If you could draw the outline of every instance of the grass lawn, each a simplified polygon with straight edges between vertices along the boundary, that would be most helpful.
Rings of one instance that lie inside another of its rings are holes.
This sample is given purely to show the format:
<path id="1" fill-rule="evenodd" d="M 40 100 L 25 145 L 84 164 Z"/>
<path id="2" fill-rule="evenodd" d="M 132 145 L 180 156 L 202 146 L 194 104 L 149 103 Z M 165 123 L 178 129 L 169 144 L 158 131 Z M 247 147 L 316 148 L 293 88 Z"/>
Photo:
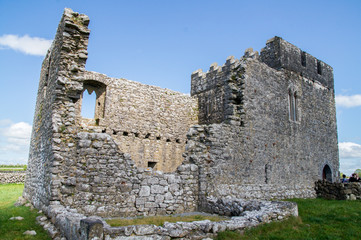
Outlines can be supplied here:
<path id="1" fill-rule="evenodd" d="M 37 224 L 35 219 L 38 215 L 37 210 L 32 210 L 28 207 L 22 206 L 18 207 L 14 207 L 15 202 L 22 193 L 24 186 L 23 184 L 0 184 L 0 239 L 3 240 L 38 239 L 40 240 L 45 239 L 51 239 L 45 231 L 41 226 Z M 23 233 L 28 230 L 35 230 L 37 234 L 36 236 L 23 235 Z M 17 217 L 15 216 L 20 216 L 24 218 L 24 219 L 20 221 L 16 220 L 8 220 L 12 217 Z"/>
<path id="2" fill-rule="evenodd" d="M 246 230 L 243 236 L 234 232 L 227 231 L 220 234 L 217 239 L 229 240 L 238 239 L 246 240 L 247 239 L 265 239 L 274 240 L 289 239 L 316 240 L 323 239 L 327 240 L 336 239 L 346 240 L 361 239 L 361 201 L 344 201 L 317 199 L 293 199 L 292 201 L 298 203 L 299 217 L 294 217 L 285 221 L 266 224 L 260 226 L 253 229 Z"/>

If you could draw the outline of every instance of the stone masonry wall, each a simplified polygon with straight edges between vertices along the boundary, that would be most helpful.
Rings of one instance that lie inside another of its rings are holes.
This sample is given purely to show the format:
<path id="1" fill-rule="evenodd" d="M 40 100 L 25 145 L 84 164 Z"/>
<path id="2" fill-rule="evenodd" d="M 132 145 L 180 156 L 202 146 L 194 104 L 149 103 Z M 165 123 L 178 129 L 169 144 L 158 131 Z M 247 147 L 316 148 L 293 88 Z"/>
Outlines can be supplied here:
<path id="1" fill-rule="evenodd" d="M 98 73 L 92 72 L 86 72 L 80 77 L 84 84 L 90 81 L 97 82 L 106 86 L 104 108 L 104 116 L 99 119 L 99 123 L 95 126 L 95 120 L 91 121 L 87 124 L 82 125 L 83 130 L 98 128 L 111 135 L 116 142 L 122 152 L 129 153 L 138 167 L 144 168 L 148 167 L 148 162 L 156 163 L 153 169 L 168 172 L 172 172 L 180 165 L 183 160 L 182 155 L 186 141 L 186 134 L 190 126 L 196 124 L 198 115 L 196 99 L 181 93 L 124 79 L 114 79 Z M 81 102 L 77 107 L 80 116 Z"/>
<path id="2" fill-rule="evenodd" d="M 72 126 L 74 120 L 70 114 L 66 120 L 61 118 L 72 111 L 71 105 L 65 105 L 63 92 L 69 91 L 70 94 L 76 90 L 76 86 L 66 83 L 69 73 L 75 74 L 80 69 L 84 68 L 86 56 L 86 48 L 89 32 L 86 27 L 89 22 L 88 16 L 76 14 L 72 15 L 70 11 L 66 10 L 59 24 L 55 38 L 43 62 L 41 71 L 38 91 L 31 138 L 27 172 L 23 196 L 28 199 L 38 208 L 42 208 L 49 205 L 51 201 L 57 198 L 55 189 L 59 186 L 60 179 L 59 177 L 58 162 L 54 157 L 54 152 L 61 150 L 53 140 L 55 136 L 62 134 L 68 126 L 68 131 L 73 131 Z M 69 108 L 66 113 L 64 111 L 65 108 Z M 73 101 L 69 97 L 67 100 Z"/>
<path id="3" fill-rule="evenodd" d="M 12 171 L 10 172 L 0 172 L 0 184 L 17 183 L 24 183 L 26 173 L 24 172 Z"/>
<path id="4" fill-rule="evenodd" d="M 63 204 L 72 208 L 78 209 L 78 212 L 88 215 L 96 215 L 105 217 L 116 216 L 129 217 L 127 216 L 160 215 L 192 211 L 196 209 L 198 182 L 198 169 L 197 165 L 184 163 L 177 168 L 176 172 L 172 173 L 165 173 L 158 171 L 137 168 L 131 159 L 129 154 L 123 154 L 117 149 L 116 144 L 108 134 L 104 133 L 97 133 L 79 132 L 76 139 L 77 145 L 77 151 L 73 158 L 77 160 L 75 167 L 76 171 L 73 176 L 69 176 L 60 189 L 60 200 Z"/>
<path id="5" fill-rule="evenodd" d="M 179 146 L 175 154 L 179 154 L 185 143 L 185 136 L 181 136 L 183 130 L 186 135 L 186 126 L 196 119 L 194 100 L 188 96 L 155 87 L 151 87 L 125 80 L 117 81 L 99 74 L 85 71 L 86 50 L 89 34 L 87 17 L 66 9 L 61 22 L 53 45 L 43 65 L 42 75 L 49 75 L 46 95 L 41 92 L 38 96 L 36 114 L 32 139 L 32 145 L 28 167 L 28 177 L 23 196 L 30 200 L 36 207 L 45 211 L 51 206 L 62 204 L 76 210 L 80 213 L 107 217 L 112 216 L 129 216 L 167 214 L 196 210 L 198 194 L 198 167 L 188 162 L 183 162 L 172 175 L 136 167 L 129 153 L 125 154 L 121 150 L 126 146 L 122 137 L 130 138 L 132 134 L 139 133 L 138 137 L 143 139 L 144 146 L 148 138 L 154 141 L 162 141 L 170 145 L 169 151 L 174 150 L 171 144 Z M 80 115 L 81 100 L 85 85 L 106 89 L 97 93 L 97 105 L 103 103 L 104 107 L 97 108 L 95 122 L 85 124 Z M 155 109 L 152 113 L 149 108 L 142 119 L 142 112 L 133 107 L 147 100 L 151 103 L 160 102 L 156 107 L 168 107 L 174 111 L 175 103 L 182 105 L 172 116 L 168 110 Z M 159 140 L 155 138 L 158 132 L 151 128 L 153 123 L 158 127 L 175 127 L 165 131 Z M 57 59 L 58 68 L 48 69 L 46 63 Z M 134 91 L 137 86 L 142 92 L 138 95 L 130 93 L 128 99 L 121 89 L 128 93 Z M 126 119 L 119 113 L 125 113 L 131 111 L 132 119 Z M 41 78 L 39 91 L 44 91 L 43 77 Z M 155 117 L 162 113 L 170 116 L 161 116 L 157 123 Z M 39 112 L 47 113 L 45 121 Z M 152 148 L 151 141 L 147 143 L 148 151 Z M 136 126 L 138 116 L 140 127 Z M 45 105 L 44 97 L 49 96 Z M 142 134 L 152 133 L 147 137 Z M 123 135 L 126 130 L 129 136 Z M 141 93 L 145 93 L 143 99 Z M 171 164 L 180 163 L 176 161 Z"/>
<path id="6" fill-rule="evenodd" d="M 195 162 L 200 168 L 200 199 L 210 195 L 216 197 L 256 198 L 263 199 L 301 197 L 314 197 L 315 193 L 313 189 L 315 181 L 323 178 L 323 170 L 325 166 L 331 167 L 331 179 L 337 179 L 338 169 L 338 155 L 334 97 L 334 89 L 321 84 L 317 79 L 308 79 L 300 73 L 285 69 L 271 68 L 259 60 L 258 53 L 248 49 L 242 59 L 233 61 L 231 68 L 219 70 L 218 74 L 225 84 L 224 89 L 231 89 L 228 99 L 224 101 L 231 114 L 227 121 L 221 124 L 202 125 L 193 127 L 190 132 L 190 140 L 187 146 L 187 157 Z M 291 119 L 289 92 L 297 98 L 295 119 Z M 204 74 L 197 71 L 197 75 L 208 76 Z"/>
<path id="7" fill-rule="evenodd" d="M 352 200 L 361 199 L 361 183 L 356 182 L 348 183 L 338 183 L 336 182 L 332 183 L 328 181 L 322 181 L 320 180 L 316 182 L 315 187 L 316 193 L 318 197 L 321 197 L 327 199 L 348 200 Z"/>

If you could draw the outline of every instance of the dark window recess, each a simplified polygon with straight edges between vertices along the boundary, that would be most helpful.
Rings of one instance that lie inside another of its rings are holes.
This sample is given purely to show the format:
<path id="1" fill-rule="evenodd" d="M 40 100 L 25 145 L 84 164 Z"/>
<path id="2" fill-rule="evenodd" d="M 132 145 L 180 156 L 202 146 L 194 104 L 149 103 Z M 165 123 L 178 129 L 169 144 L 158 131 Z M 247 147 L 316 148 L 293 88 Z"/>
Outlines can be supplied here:
<path id="1" fill-rule="evenodd" d="M 148 135 L 147 133 L 145 137 L 147 140 L 150 136 L 149 132 Z"/>
<path id="2" fill-rule="evenodd" d="M 317 73 L 320 75 L 322 75 L 322 70 L 321 61 L 319 60 L 317 60 Z"/>
<path id="3" fill-rule="evenodd" d="M 171 140 L 169 139 L 167 139 L 166 142 L 171 142 Z"/>
<path id="4" fill-rule="evenodd" d="M 124 131 L 123 134 L 123 136 L 128 136 L 129 135 L 128 132 Z"/>
<path id="5" fill-rule="evenodd" d="M 180 140 L 178 139 L 176 139 L 176 143 L 180 143 Z"/>
<path id="6" fill-rule="evenodd" d="M 298 115 L 298 97 L 296 91 L 294 94 L 294 120 L 296 121 L 300 120 L 297 118 L 299 118 Z"/>
<path id="7" fill-rule="evenodd" d="M 135 137 L 139 137 L 139 133 L 134 133 Z"/>
<path id="8" fill-rule="evenodd" d="M 150 168 L 154 168 L 156 166 L 157 162 L 153 162 L 149 161 L 148 164 L 149 169 Z"/>
<path id="9" fill-rule="evenodd" d="M 293 99 L 293 95 L 291 91 L 290 90 L 288 95 L 289 99 L 289 112 L 290 120 L 293 121 L 294 121 L 294 106 Z"/>
<path id="10" fill-rule="evenodd" d="M 162 137 L 158 136 L 157 135 L 156 140 L 160 140 L 161 138 Z"/>
<path id="11" fill-rule="evenodd" d="M 106 133 L 106 129 L 104 129 L 103 128 L 102 133 Z"/>
<path id="12" fill-rule="evenodd" d="M 301 62 L 302 66 L 306 67 L 306 54 L 303 50 L 301 53 Z"/>
<path id="13" fill-rule="evenodd" d="M 113 135 L 117 135 L 117 133 L 114 129 L 113 131 Z"/>

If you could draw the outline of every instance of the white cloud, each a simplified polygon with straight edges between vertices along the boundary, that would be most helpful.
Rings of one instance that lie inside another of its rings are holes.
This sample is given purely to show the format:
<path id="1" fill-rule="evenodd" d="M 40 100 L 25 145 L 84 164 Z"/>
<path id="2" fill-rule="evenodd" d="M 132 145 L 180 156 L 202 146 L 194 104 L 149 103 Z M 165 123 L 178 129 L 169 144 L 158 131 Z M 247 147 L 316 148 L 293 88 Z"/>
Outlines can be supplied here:
<path id="1" fill-rule="evenodd" d="M 28 155 L 30 142 L 31 132 L 32 126 L 25 122 L 13 123 L 7 119 L 4 120 L 0 120 L 0 164 L 18 164 L 18 163 L 22 164 L 26 163 Z"/>
<path id="2" fill-rule="evenodd" d="M 352 173 L 357 169 L 361 168 L 361 145 L 356 143 L 350 142 L 341 142 L 340 144 L 339 142 L 340 162 L 340 171 L 346 174 L 346 175 L 350 175 Z"/>
<path id="3" fill-rule="evenodd" d="M 53 40 L 49 40 L 41 38 L 35 37 L 31 37 L 28 35 L 21 36 L 13 35 L 7 34 L 9 35 L 6 35 L 0 36 L 0 47 L 5 47 L 25 53 L 31 55 L 44 56 L 51 45 L 52 41 Z"/>
<path id="4" fill-rule="evenodd" d="M 19 123 L 12 124 L 7 128 L 3 129 L 0 133 L 2 133 L 3 136 L 7 138 L 7 141 L 13 144 L 24 145 L 29 145 L 31 135 L 31 131 L 32 127 L 27 123 L 23 122 L 19 122 Z"/>
<path id="5" fill-rule="evenodd" d="M 336 102 L 337 106 L 346 107 L 348 108 L 361 106 L 361 95 L 357 94 L 358 95 L 347 96 L 341 95 L 337 95 L 336 98 Z"/>
<path id="6" fill-rule="evenodd" d="M 339 146 L 340 158 L 361 158 L 361 145 L 351 142 L 342 142 L 338 144 L 340 145 Z"/>

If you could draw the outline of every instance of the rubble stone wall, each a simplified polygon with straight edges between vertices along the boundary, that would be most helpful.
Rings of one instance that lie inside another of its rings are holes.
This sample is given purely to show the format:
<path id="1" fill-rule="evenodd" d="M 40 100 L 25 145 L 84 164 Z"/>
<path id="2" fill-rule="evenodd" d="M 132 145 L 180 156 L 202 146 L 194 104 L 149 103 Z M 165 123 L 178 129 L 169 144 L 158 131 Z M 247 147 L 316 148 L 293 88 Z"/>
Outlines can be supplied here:
<path id="1" fill-rule="evenodd" d="M 99 118 L 97 126 L 95 126 L 95 119 L 82 125 L 83 129 L 101 128 L 102 131 L 108 133 L 116 142 L 120 150 L 125 153 L 129 153 L 138 167 L 147 168 L 149 162 L 154 164 L 153 169 L 165 172 L 172 172 L 182 163 L 183 159 L 182 155 L 186 142 L 186 134 L 190 126 L 197 123 L 198 111 L 196 99 L 181 93 L 124 79 L 114 79 L 98 73 L 92 72 L 86 72 L 81 76 L 81 80 L 85 83 L 90 81 L 100 83 L 106 85 L 104 108 L 104 116 Z M 78 110 L 80 113 L 81 101 L 78 101 Z"/>
<path id="2" fill-rule="evenodd" d="M 321 180 L 316 182 L 316 186 L 315 187 L 317 196 L 320 197 L 327 199 L 348 200 L 352 200 L 361 199 L 361 183 L 356 182 L 350 183 L 335 183 L 337 182 L 332 183 L 328 181 L 321 181 Z"/>
<path id="3" fill-rule="evenodd" d="M 24 172 L 15 171 L 7 172 L 0 172 L 0 184 L 17 183 L 24 183 L 25 179 L 25 177 L 26 173 Z"/>
<path id="4" fill-rule="evenodd" d="M 144 85 L 126 80 L 115 80 L 99 74 L 86 71 L 84 67 L 87 56 L 87 47 L 89 32 L 87 28 L 88 18 L 66 8 L 54 42 L 44 62 L 40 84 L 28 168 L 28 174 L 24 192 L 24 196 L 40 209 L 59 204 L 73 208 L 84 214 L 103 216 L 129 216 L 167 214 L 195 210 L 197 205 L 198 191 L 198 167 L 188 162 L 181 163 L 180 159 L 186 140 L 187 126 L 197 119 L 196 102 L 189 96 L 164 89 Z M 135 166 L 131 153 L 143 151 L 143 157 L 156 162 L 158 159 L 151 152 L 157 152 L 157 141 L 160 149 L 163 144 L 164 153 L 159 153 L 159 158 L 171 157 L 170 168 L 175 172 L 168 174 L 153 169 Z M 97 108 L 94 121 L 86 122 L 80 115 L 82 96 L 85 86 L 91 88 L 100 87 L 95 105 L 105 104 Z M 58 68 L 47 67 L 54 61 L 58 64 Z M 140 143 L 127 153 L 131 144 Z M 160 133 L 160 127 L 169 128 Z M 128 114 L 128 119 L 123 115 Z M 133 142 L 128 140 L 133 138 Z"/>

